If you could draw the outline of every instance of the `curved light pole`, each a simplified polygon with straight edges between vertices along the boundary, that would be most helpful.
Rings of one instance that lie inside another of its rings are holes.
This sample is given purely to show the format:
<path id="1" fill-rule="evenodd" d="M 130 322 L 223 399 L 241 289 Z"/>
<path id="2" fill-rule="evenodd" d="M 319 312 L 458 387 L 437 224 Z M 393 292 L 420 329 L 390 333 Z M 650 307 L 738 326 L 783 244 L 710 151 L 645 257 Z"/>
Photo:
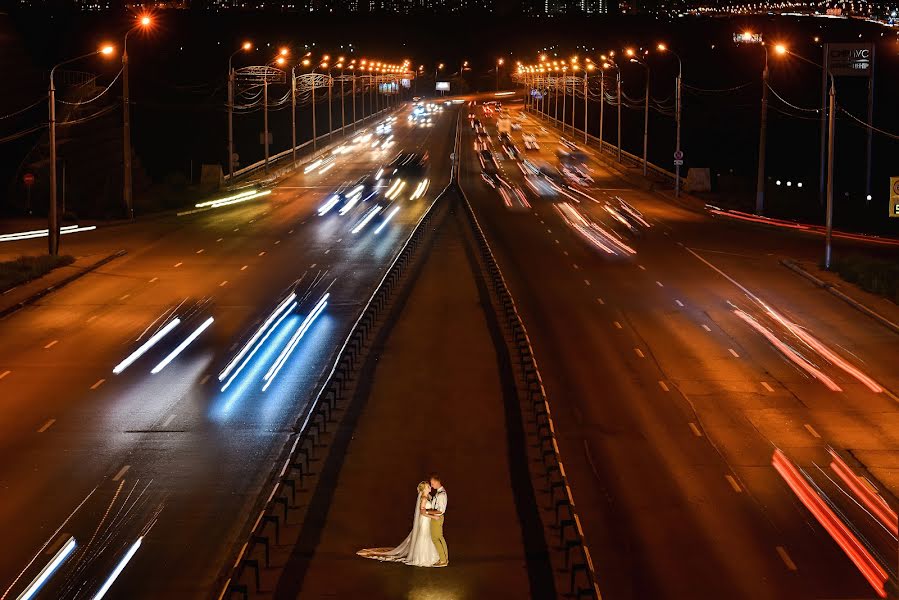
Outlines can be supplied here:
<path id="1" fill-rule="evenodd" d="M 636 58 L 632 50 L 628 50 L 627 54 L 631 63 L 639 64 L 645 68 L 646 72 L 645 95 L 644 120 L 643 143 L 643 176 L 647 176 L 648 150 L 648 119 L 649 109 L 650 87 L 650 67 L 646 61 Z"/>
<path id="2" fill-rule="evenodd" d="M 248 41 L 241 43 L 241 47 L 236 50 L 229 56 L 228 63 L 228 97 L 227 101 L 228 115 L 228 168 L 229 178 L 233 177 L 234 163 L 233 115 L 234 95 L 235 78 L 232 64 L 232 60 L 238 53 L 248 51 L 252 49 L 252 44 Z"/>
<path id="3" fill-rule="evenodd" d="M 48 253 L 53 256 L 58 255 L 59 241 L 59 227 L 57 209 L 57 182 L 56 165 L 57 159 L 56 138 L 55 83 L 54 78 L 56 69 L 61 66 L 100 54 L 111 55 L 113 51 L 113 46 L 105 46 L 98 50 L 63 61 L 52 67 L 49 78 L 48 100 L 49 104 L 49 150 L 50 154 L 49 161 L 49 180 L 50 192 L 48 216 Z"/>
<path id="4" fill-rule="evenodd" d="M 139 18 L 138 22 L 125 33 L 123 44 L 122 65 L 123 117 L 123 198 L 128 218 L 132 220 L 134 216 L 132 194 L 133 189 L 132 178 L 131 138 L 130 115 L 129 68 L 127 49 L 127 42 L 130 34 L 139 29 L 146 29 L 152 26 L 154 20 L 146 14 Z"/>
<path id="5" fill-rule="evenodd" d="M 678 53 L 671 50 L 664 44 L 660 43 L 657 47 L 659 51 L 671 53 L 678 60 L 678 72 L 675 89 L 675 112 L 676 129 L 675 154 L 681 156 L 681 134 L 682 112 L 682 60 Z M 676 159 L 675 165 L 675 198 L 679 197 L 681 165 L 679 163 L 680 159 Z"/>

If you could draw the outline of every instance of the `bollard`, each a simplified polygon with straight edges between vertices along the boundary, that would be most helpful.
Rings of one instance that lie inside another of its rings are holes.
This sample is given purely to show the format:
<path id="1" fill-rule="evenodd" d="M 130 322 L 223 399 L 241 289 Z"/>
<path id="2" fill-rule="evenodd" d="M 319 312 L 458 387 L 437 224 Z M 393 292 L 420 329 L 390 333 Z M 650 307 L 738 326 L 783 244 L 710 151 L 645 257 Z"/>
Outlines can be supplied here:
<path id="1" fill-rule="evenodd" d="M 240 593 L 245 600 L 249 600 L 249 595 L 248 588 L 245 584 L 235 583 L 231 583 L 228 588 L 229 596 L 235 593 Z"/>
<path id="2" fill-rule="evenodd" d="M 280 535 L 280 527 L 278 517 L 275 515 L 264 515 L 262 519 L 263 524 L 270 522 L 274 524 L 275 530 L 275 538 L 276 544 L 281 544 L 279 539 Z"/>
<path id="3" fill-rule="evenodd" d="M 242 568 L 251 567 L 254 569 L 255 578 L 255 590 L 258 592 L 260 588 L 260 572 L 258 560 L 254 559 L 250 559 L 244 558 L 241 562 Z"/>
<path id="4" fill-rule="evenodd" d="M 267 569 L 270 565 L 270 555 L 269 540 L 267 536 L 255 535 L 251 535 L 251 540 L 250 540 L 254 547 L 258 544 L 263 545 L 264 549 L 265 565 Z M 259 586 L 257 581 L 257 591 Z"/>
<path id="5" fill-rule="evenodd" d="M 280 481 L 283 486 L 290 488 L 291 492 L 291 501 L 295 506 L 296 489 L 295 480 L 286 476 L 283 476 Z"/>
<path id="6" fill-rule="evenodd" d="M 287 496 L 278 496 L 273 498 L 271 502 L 276 508 L 279 504 L 283 506 L 284 517 L 283 518 L 286 526 L 287 524 L 288 502 Z"/>

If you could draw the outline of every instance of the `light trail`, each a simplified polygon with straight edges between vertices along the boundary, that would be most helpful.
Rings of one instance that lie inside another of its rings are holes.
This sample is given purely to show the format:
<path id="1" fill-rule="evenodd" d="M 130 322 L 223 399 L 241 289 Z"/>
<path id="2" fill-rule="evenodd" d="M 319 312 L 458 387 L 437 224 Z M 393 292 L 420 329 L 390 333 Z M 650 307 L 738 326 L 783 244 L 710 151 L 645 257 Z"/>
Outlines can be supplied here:
<path id="1" fill-rule="evenodd" d="M 59 567 L 75 549 L 77 545 L 76 541 L 74 537 L 70 537 L 51 560 L 38 574 L 21 594 L 17 598 L 17 600 L 30 600 L 40 589 Z"/>
<path id="2" fill-rule="evenodd" d="M 153 347 L 157 343 L 170 332 L 181 322 L 179 318 L 175 318 L 164 326 L 164 327 L 150 338 L 130 355 L 113 368 L 113 373 L 117 374 L 121 373 Z"/>
<path id="3" fill-rule="evenodd" d="M 265 392 L 274 380 L 285 363 L 294 350 L 298 343 L 327 305 L 327 300 L 329 297 L 329 293 L 325 293 L 309 314 L 304 320 L 284 349 L 270 368 L 263 378 L 266 382 L 262 387 L 262 391 Z"/>
<path id="4" fill-rule="evenodd" d="M 797 497 L 806 507 L 850 559 L 881 598 L 887 598 L 884 585 L 888 578 L 886 572 L 845 524 L 812 488 L 802 475 L 799 470 L 784 454 L 781 450 L 776 449 L 772 458 L 772 464 Z"/>
<path id="5" fill-rule="evenodd" d="M 34 230 L 0 235 L 0 242 L 18 241 L 46 237 L 50 234 L 48 229 Z M 95 230 L 97 226 L 83 226 L 72 225 L 61 227 L 59 232 L 61 236 L 68 234 Z"/>
<path id="6" fill-rule="evenodd" d="M 323 216 L 329 212 L 340 200 L 340 197 L 337 193 L 329 198 L 318 210 L 318 215 Z"/>
<path id="7" fill-rule="evenodd" d="M 400 210 L 400 206 L 396 206 L 389 212 L 382 223 L 375 229 L 374 233 L 377 235 L 388 223 L 396 213 Z"/>
<path id="8" fill-rule="evenodd" d="M 611 255 L 620 255 L 624 256 L 637 254 L 635 250 L 620 240 L 611 233 L 583 216 L 576 208 L 566 202 L 562 202 L 553 205 L 566 223 L 596 247 Z"/>
<path id="9" fill-rule="evenodd" d="M 134 542 L 125 555 L 116 566 L 99 591 L 93 596 L 92 600 L 101 600 L 106 594 L 115 581 L 136 553 L 142 543 L 143 537 L 141 536 Z"/>
<path id="10" fill-rule="evenodd" d="M 321 165 L 323 161 L 320 159 L 317 160 L 307 165 L 304 169 L 304 174 L 307 174 L 312 171 L 316 169 Z"/>
<path id="11" fill-rule="evenodd" d="M 376 205 L 369 210 L 358 224 L 351 231 L 352 234 L 356 234 L 362 230 L 374 217 L 377 213 L 381 211 L 381 207 Z"/>
<path id="12" fill-rule="evenodd" d="M 833 449 L 828 450 L 833 459 L 830 464 L 831 468 L 850 489 L 856 497 L 895 538 L 899 535 L 899 519 L 897 513 L 893 511 L 880 495 L 868 488 Z"/>
<path id="13" fill-rule="evenodd" d="M 342 216 L 346 214 L 358 203 L 362 196 L 361 192 L 359 192 L 351 196 L 350 196 L 347 202 L 337 213 Z"/>
<path id="14" fill-rule="evenodd" d="M 734 314 L 748 324 L 763 336 L 783 354 L 810 375 L 823 383 L 832 391 L 842 391 L 838 384 L 819 369 L 810 363 L 785 343 L 778 338 L 770 331 L 759 323 L 753 318 L 740 309 L 734 309 Z"/>
<path id="15" fill-rule="evenodd" d="M 261 347 L 263 347 L 273 332 L 277 330 L 281 324 L 287 317 L 291 315 L 293 310 L 298 306 L 298 302 L 293 302 L 288 309 L 280 317 L 268 331 L 236 371 L 235 371 L 219 391 L 225 392 L 231 384 L 239 375 L 245 367 L 253 358 Z"/>
<path id="16" fill-rule="evenodd" d="M 241 349 L 238 353 L 220 373 L 218 376 L 219 381 L 224 380 L 241 360 L 248 351 L 284 310 L 298 296 L 293 291 L 289 296 L 282 301 L 267 318 L 263 324 L 254 334 L 251 338 Z"/>
<path id="17" fill-rule="evenodd" d="M 214 322 L 214 318 L 211 316 L 205 321 L 165 358 L 151 370 L 151 374 L 156 374 L 160 372 L 198 337 L 206 329 Z"/>

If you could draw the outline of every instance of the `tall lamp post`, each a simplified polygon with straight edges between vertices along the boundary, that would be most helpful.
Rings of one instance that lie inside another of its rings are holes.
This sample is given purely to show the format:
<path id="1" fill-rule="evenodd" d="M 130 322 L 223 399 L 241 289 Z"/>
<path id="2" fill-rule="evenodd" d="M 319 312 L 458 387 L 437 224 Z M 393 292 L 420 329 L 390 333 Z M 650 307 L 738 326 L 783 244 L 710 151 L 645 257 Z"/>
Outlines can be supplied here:
<path id="1" fill-rule="evenodd" d="M 235 77 L 232 62 L 233 59 L 238 53 L 248 51 L 252 49 L 252 44 L 248 41 L 244 41 L 241 46 L 230 55 L 228 61 L 228 98 L 227 102 L 228 114 L 228 168 L 229 178 L 233 177 L 234 167 L 234 150 L 233 127 L 233 116 Z"/>
<path id="2" fill-rule="evenodd" d="M 340 77 L 341 117 L 341 134 L 345 137 L 345 105 L 344 82 L 344 57 L 339 57 L 336 67 L 340 69 Z"/>
<path id="3" fill-rule="evenodd" d="M 665 44 L 661 43 L 657 45 L 658 51 L 671 53 L 678 60 L 678 72 L 675 89 L 675 112 L 676 130 L 675 153 L 678 156 L 682 156 L 681 151 L 681 133 L 682 111 L 682 61 L 679 54 L 670 50 Z M 681 159 L 676 159 L 675 164 L 675 198 L 679 197 L 680 183 Z"/>
<path id="4" fill-rule="evenodd" d="M 759 215 L 764 214 L 765 190 L 765 178 L 767 134 L 768 89 L 769 71 L 769 63 L 768 46 L 763 42 L 757 42 L 762 44 L 764 51 L 764 67 L 762 73 L 762 87 L 760 117 L 760 125 L 757 172 L 755 213 Z M 786 54 L 786 49 L 782 44 L 777 44 L 774 49 L 778 55 Z M 747 43 L 757 38 L 749 32 L 745 32 L 742 37 Z"/>
<path id="5" fill-rule="evenodd" d="M 629 57 L 630 62 L 641 65 L 645 68 L 646 72 L 645 95 L 644 118 L 643 143 L 643 176 L 647 176 L 648 148 L 648 119 L 649 109 L 650 87 L 650 68 L 647 62 L 635 57 L 635 53 L 632 49 L 628 49 L 626 53 Z"/>
<path id="6" fill-rule="evenodd" d="M 292 137 L 292 159 L 294 163 L 296 162 L 297 140 L 296 113 L 296 99 L 297 94 L 296 81 L 296 64 L 291 69 L 291 96 L 292 100 L 291 109 Z M 310 64 L 310 60 L 306 56 L 301 62 L 302 66 L 307 66 Z"/>
<path id="7" fill-rule="evenodd" d="M 606 69 L 614 67 L 616 71 L 617 101 L 617 159 L 620 164 L 622 158 L 621 133 L 621 75 L 620 68 L 612 58 L 613 54 L 611 52 L 608 59 L 602 66 Z"/>
<path id="8" fill-rule="evenodd" d="M 500 67 L 502 67 L 504 63 L 504 59 L 503 58 L 499 58 L 496 62 L 496 90 L 498 93 L 499 89 L 499 88 Z"/>
<path id="9" fill-rule="evenodd" d="M 49 182 L 50 192 L 48 216 L 48 251 L 51 256 L 58 256 L 59 242 L 59 226 L 57 209 L 57 180 L 56 165 L 57 159 L 56 136 L 56 120 L 55 99 L 56 93 L 54 77 L 56 69 L 61 66 L 100 54 L 110 56 L 114 50 L 112 46 L 105 46 L 100 49 L 56 64 L 50 71 L 48 96 L 49 108 L 49 144 L 50 148 L 49 169 Z"/>
<path id="10" fill-rule="evenodd" d="M 125 33 L 123 44 L 122 63 L 123 116 L 123 198 L 128 218 L 133 219 L 134 215 L 132 193 L 133 188 L 132 179 L 131 137 L 130 114 L 129 67 L 127 48 L 128 37 L 133 32 L 139 29 L 144 30 L 152 26 L 153 22 L 151 16 L 145 14 L 139 18 L 138 22 Z"/>

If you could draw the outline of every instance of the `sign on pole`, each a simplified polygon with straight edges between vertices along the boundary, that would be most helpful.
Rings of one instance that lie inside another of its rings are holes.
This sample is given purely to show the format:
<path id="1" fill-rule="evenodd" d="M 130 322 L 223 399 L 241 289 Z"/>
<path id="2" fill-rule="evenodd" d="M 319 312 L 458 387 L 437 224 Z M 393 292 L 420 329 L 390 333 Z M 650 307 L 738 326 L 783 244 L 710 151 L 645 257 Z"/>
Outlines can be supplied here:
<path id="1" fill-rule="evenodd" d="M 872 76 L 873 54 L 873 45 L 862 43 L 828 43 L 827 48 L 827 62 L 831 73 L 835 76 L 861 76 L 868 77 Z"/>
<path id="2" fill-rule="evenodd" d="M 680 150 L 676 150 L 673 155 L 674 159 L 677 160 L 683 160 L 684 156 L 683 152 Z"/>
<path id="3" fill-rule="evenodd" d="M 890 177 L 890 203 L 889 216 L 899 218 L 899 177 Z"/>

